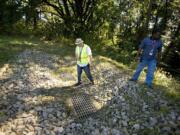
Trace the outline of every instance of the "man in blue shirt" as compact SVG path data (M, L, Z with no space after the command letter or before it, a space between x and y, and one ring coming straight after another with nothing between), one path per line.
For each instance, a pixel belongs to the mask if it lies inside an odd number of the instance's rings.
M131 81L137 81L141 72L147 65L148 68L145 83L149 88L152 88L152 82L154 77L154 73L156 69L157 62L161 61L160 60L162 47L163 44L161 40L160 39L160 33L157 29L153 30L152 35L151 37L147 37L143 39L139 47L138 53L138 57L140 60L140 62L133 76L130 80Z

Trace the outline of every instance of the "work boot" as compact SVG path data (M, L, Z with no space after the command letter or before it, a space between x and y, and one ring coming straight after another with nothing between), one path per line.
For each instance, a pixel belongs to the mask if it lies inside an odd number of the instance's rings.
M90 81L92 82L89 84L94 85L94 81Z
M153 86L146 83L144 83L145 86L150 89L153 89Z
M128 80L130 81L137 82L137 80L135 80L131 78L131 79Z
M148 85L146 86L150 89L153 89L153 86L152 85Z
M77 82L74 86L78 86L82 84L81 82Z

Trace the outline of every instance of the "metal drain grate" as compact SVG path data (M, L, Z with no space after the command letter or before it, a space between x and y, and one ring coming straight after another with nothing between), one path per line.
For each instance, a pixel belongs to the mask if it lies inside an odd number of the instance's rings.
M88 117L89 115L97 111L96 110L96 109L92 102L91 97L87 94L82 94L80 95L75 95L72 97L72 101L75 113L76 113L77 118L79 118L79 119Z

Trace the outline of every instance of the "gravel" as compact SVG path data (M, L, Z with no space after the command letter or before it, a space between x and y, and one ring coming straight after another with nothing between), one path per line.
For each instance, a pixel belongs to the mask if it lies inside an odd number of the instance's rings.
M0 96L2 97L0 100L0 135L61 135L100 135L98 134L107 135L132 135L145 133L150 134L150 131L158 132L156 134L162 134L166 133L171 134L180 134L179 125L180 118L179 113L179 103L175 104L164 97L160 90L151 90L137 83L127 81L131 77L112 65L108 67L107 63L97 65L98 74L93 77L98 78L98 84L94 86L83 87L78 89L73 89L69 86L76 81L76 76L69 72L59 73L60 75L53 74L61 67L67 65L67 61L55 55L51 55L44 52L29 50L25 50L16 58L12 64L8 65L6 64L0 71ZM70 97L75 92L82 92L91 95L104 106L93 115L79 121L75 119L73 112L69 113L66 108L62 99L67 91Z

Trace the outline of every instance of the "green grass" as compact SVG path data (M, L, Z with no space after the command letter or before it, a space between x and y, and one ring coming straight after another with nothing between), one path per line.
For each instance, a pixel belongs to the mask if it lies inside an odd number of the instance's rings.
M15 55L23 50L25 46L21 43L23 42L20 42L20 41L13 38L5 37L0 37L0 67L4 66L2 65L4 64L11 59L14 58ZM28 47L28 45L26 45L27 49Z
M41 41L40 39L32 37L16 37L0 36L0 67L1 67L10 60L14 58L15 56L21 52L26 49L36 49L34 50L44 51L51 54L55 54L60 56L63 57L68 56L72 56L72 52L71 51L73 50L72 43L71 41L67 42L65 39L66 43L63 42L65 41L59 42Z
M151 129L149 128L144 129L140 130L138 134L141 135L160 135L160 129L159 128L155 128Z
M39 38L31 37L16 37L0 36L0 69L5 64L10 62L17 55L21 52L26 49L33 49L46 52L50 54L55 54L59 56L60 58L65 59L69 59L68 62L74 60L74 50L75 46L73 44L73 40L67 39L63 37L62 37L55 41L46 41ZM88 43L91 47L93 51L94 56L94 61L95 65L98 65L103 64L108 67L113 65L114 66L121 70L125 73L130 75L131 76L137 65L137 63L130 59L131 55L129 56L127 52L122 52L119 54L118 50L114 49L111 48L108 41L107 44L105 41L96 43L95 41L91 42L91 44L89 40L89 43ZM154 84L156 89L159 89L163 91L167 97L172 99L175 101L180 100L180 82L171 76L166 74L163 70L158 70L155 74ZM70 64L54 72L54 74L58 74L65 71L72 74L76 74L76 71L71 68L73 64ZM145 78L145 72L143 72L141 77L140 78L140 82L143 82ZM124 63L132 63L130 64L122 64ZM73 66L73 69L77 68Z
M2 117L6 114L4 112L0 112L0 117Z

